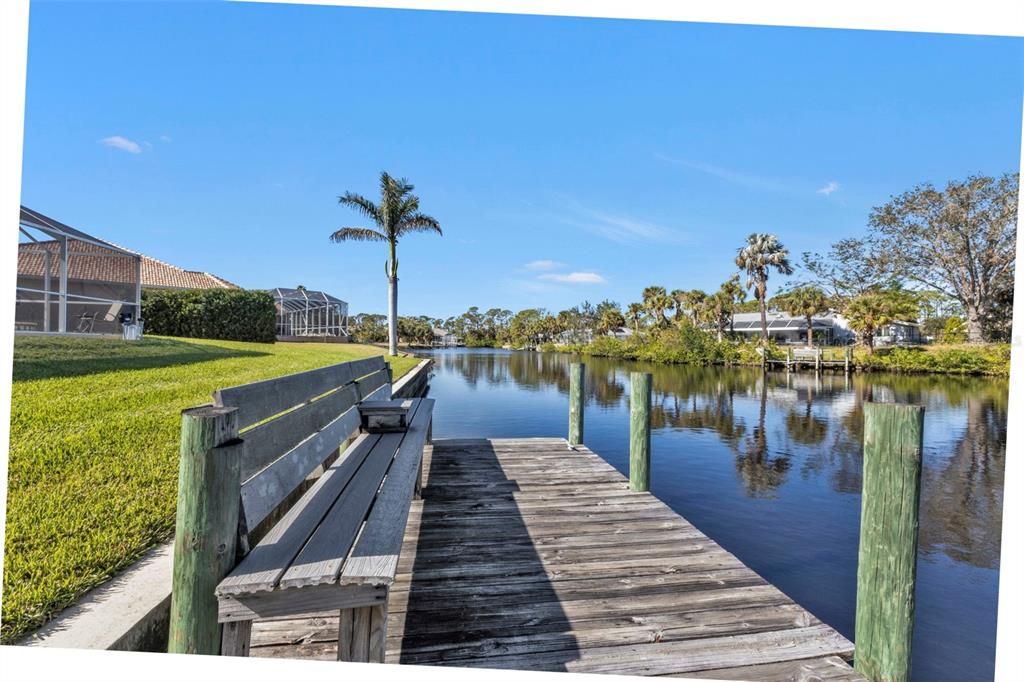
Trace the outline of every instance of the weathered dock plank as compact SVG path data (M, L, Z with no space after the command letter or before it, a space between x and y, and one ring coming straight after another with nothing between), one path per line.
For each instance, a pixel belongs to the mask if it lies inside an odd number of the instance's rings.
M565 439L441 440L425 450L423 498L412 503L396 578L388 601L385 661L395 663L756 680L863 680L848 664L854 649L849 641L794 602L648 492L629 492L627 478L582 445L570 449ZM339 614L322 612L299 620L270 619L254 624L251 656L336 659Z

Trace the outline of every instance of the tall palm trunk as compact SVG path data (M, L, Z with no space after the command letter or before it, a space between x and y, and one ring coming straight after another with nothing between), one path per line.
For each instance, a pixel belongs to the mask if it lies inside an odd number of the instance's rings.
M763 344L766 344L768 340L766 309L766 283L761 279L757 284L757 288L762 332L761 336Z
M813 321L812 316L808 315L806 318L808 326L807 329L807 341L810 348L814 348L813 337Z
M388 277L388 316L389 338L389 356L397 356L397 342L398 338L397 327L398 277Z
M397 355L398 334L397 329L397 316L398 283L397 272L397 240L393 238L389 240L390 254L390 260L386 267L388 271L388 318L389 340L389 355L393 357Z

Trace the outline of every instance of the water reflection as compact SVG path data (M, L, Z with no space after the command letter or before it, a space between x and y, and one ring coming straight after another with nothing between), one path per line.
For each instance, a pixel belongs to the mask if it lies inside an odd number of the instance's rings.
M1006 380L928 376L763 373L759 370L664 366L587 358L586 388L586 444L624 473L628 466L628 410L629 372L641 370L653 373L652 489L655 494L783 591L848 637L853 637L862 466L863 405L874 400L916 403L926 406L914 660L914 680L927 682L992 679L993 668L1008 388ZM435 437L523 437L565 434L567 415L568 355L484 351L436 352L434 433Z
M712 435L726 456L732 457L736 479L744 494L751 499L774 499L796 477L802 481L824 481L835 494L860 495L862 468L863 404L873 401L914 403L926 406L920 546L924 556L938 552L957 562L990 569L998 567L1007 413L1007 381L995 379L927 376L762 373L758 370L647 365L588 357L585 390L586 405L609 411L628 410L629 371L650 371L653 375L652 429L656 432L674 430ZM569 356L537 353L436 353L436 372L460 377L468 389L512 386L531 393L552 389L567 394Z

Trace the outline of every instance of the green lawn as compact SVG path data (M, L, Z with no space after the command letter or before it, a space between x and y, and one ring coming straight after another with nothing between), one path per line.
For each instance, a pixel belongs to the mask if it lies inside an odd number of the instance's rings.
M172 536L175 512L180 410L210 401L212 390L382 353L380 348L353 344L265 344L152 337L136 344L104 339L19 337L15 338L1 641L8 643L45 622L84 593L131 563L148 549ZM419 362L413 357L392 359L395 379Z

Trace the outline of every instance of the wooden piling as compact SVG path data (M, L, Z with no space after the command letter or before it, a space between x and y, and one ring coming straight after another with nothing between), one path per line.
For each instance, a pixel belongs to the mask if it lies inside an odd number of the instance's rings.
M180 456L168 651L174 653L219 654L221 644L221 628L218 622L218 607L214 591L220 580L234 567L239 517L239 502L241 442L238 438L236 407L203 406L182 412Z
M569 369L569 413L568 444L573 445L582 444L584 431L584 373L585 365L581 363L571 363Z
M822 366L822 349L818 347L815 357L815 371L820 373Z
M856 650L855 668L873 682L908 682L910 677L918 535L922 442L924 408L920 406L868 403L864 407L864 464L855 635Z
M650 430L650 418L652 383L651 373L633 372L631 376L630 419L630 453L629 468L630 490L641 492L650 490L650 453L651 449Z

